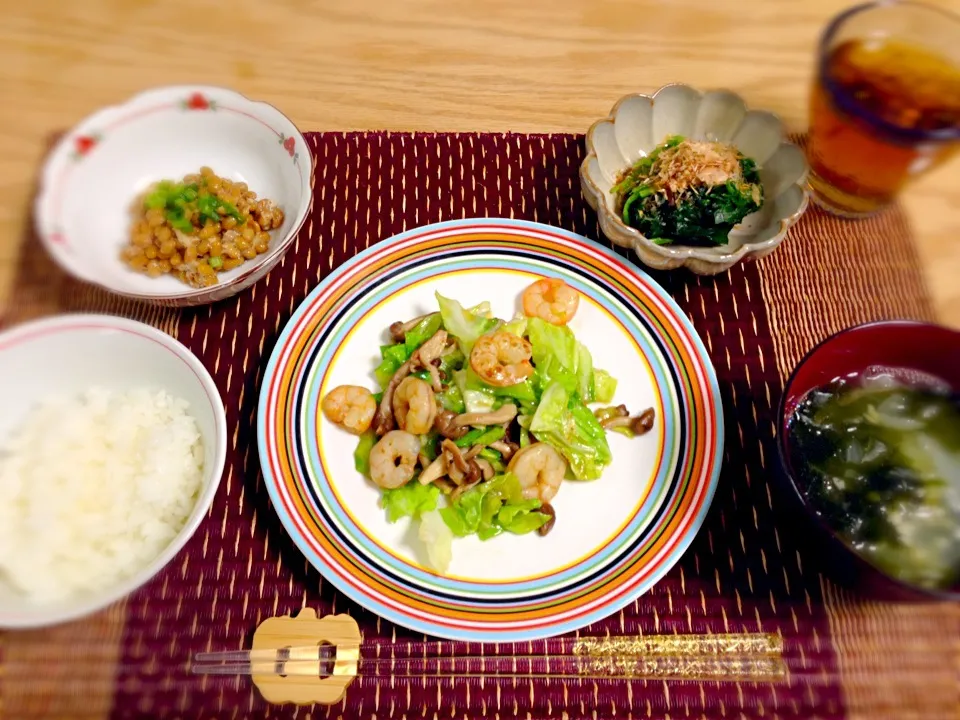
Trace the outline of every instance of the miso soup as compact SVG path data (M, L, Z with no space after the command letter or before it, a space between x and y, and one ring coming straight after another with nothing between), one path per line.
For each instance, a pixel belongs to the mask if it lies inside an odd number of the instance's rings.
M960 406L949 388L933 379L894 369L879 369L858 376L844 378L809 393L793 413L787 438L793 467L803 491L818 514L858 553L883 571L907 583L928 588L953 587L960 579Z

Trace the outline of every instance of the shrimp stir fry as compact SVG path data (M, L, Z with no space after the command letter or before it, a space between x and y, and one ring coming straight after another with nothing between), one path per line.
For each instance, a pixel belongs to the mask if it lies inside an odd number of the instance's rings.
M567 470L567 464L563 457L553 446L543 442L536 442L522 449L514 455L508 466L508 470L514 473L518 479L524 497L528 499L537 499L545 503L550 502L556 495Z
M393 489L401 487L413 478L421 447L419 439L410 433L399 430L394 430L385 434L370 450L369 462L371 479L380 487L386 489Z
M483 336L478 339L470 355L470 366L478 376L492 386L505 387L518 384L533 375L534 368L531 362L532 352L531 344L525 339L506 331L499 331L492 334Z
M372 394L366 388L350 385L343 385L335 388L324 398L321 405L324 413L329 420L351 433L359 435L367 431L370 426L377 408L376 402Z
M525 289L521 297L522 314L509 323L494 318L487 303L469 309L438 295L439 312L423 312L390 324L375 373L379 387L377 394L352 384L334 388L321 402L327 420L360 437L355 455L356 467L383 492L381 502L391 518L438 510L440 518L432 516L430 538L445 524L456 537L474 534L485 540L501 532L548 534L558 515L553 503L567 476L594 481L612 458L605 430L636 438L649 432L656 419L651 409L633 418L622 404L593 410L587 404L612 403L617 381L594 367L589 351L576 340L570 325L578 310L580 295L560 278L542 278ZM541 412L541 401L551 410Z
M560 326L565 325L572 319L578 309L579 301L579 293L562 280L555 278L544 278L530 285L524 292L522 298L524 313L529 317L536 317L549 323Z
M408 376L400 382L393 396L393 409L396 420L401 429L417 435L427 434L433 426L438 410L435 395L430 385L423 380L416 377Z

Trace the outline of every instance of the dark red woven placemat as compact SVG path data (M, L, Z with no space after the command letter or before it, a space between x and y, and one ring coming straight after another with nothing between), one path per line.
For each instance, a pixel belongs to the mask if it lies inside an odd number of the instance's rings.
M724 471L708 520L691 548L666 579L628 608L586 630L583 634L773 632L783 635L792 675L782 684L588 681L356 680L339 706L305 709L267 706L245 678L221 680L189 676L186 663L194 651L247 647L252 630L267 617L311 606L321 613L347 612L359 621L366 640L418 640L424 637L393 626L344 599L311 567L287 537L271 507L258 466L254 418L261 373L281 327L301 300L332 268L374 242L409 228L442 220L479 216L517 217L559 226L605 243L578 189L582 138L564 135L312 133L307 138L318 159L312 211L292 251L269 277L235 299L190 311L156 311L109 299L100 292L63 279L44 303L21 286L14 311L24 317L46 309L96 309L139 317L171 331L209 367L222 394L231 431L227 469L213 509L189 545L159 577L127 601L108 625L119 632L119 656L108 677L113 717L473 717L480 714L502 717L732 717L831 718L845 715L840 675L817 564L768 484L774 458L772 418L781 387L783 357L793 350L785 335L805 326L811 311L831 317L830 305L778 315L783 287L797 273L792 255L778 268L778 253L761 264L743 264L716 278L699 278L687 273L650 273L682 304L707 346L721 382L727 432ZM819 241L838 222L812 209L786 243ZM923 312L922 287L914 269L907 268L906 293L915 299L905 312ZM863 280L867 271L852 258L843 271ZM117 643L104 632L88 643ZM873 231L893 232L883 220ZM487 654L511 652L503 644ZM94 692L80 687L77 697Z

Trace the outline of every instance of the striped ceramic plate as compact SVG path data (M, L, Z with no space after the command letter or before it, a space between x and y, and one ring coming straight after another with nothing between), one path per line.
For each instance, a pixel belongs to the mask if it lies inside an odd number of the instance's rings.
M695 331L676 304L643 272L590 240L548 226L505 220L468 220L439 224L411 231L377 244L334 271L303 302L282 332L265 373L259 402L258 437L261 462L270 497L287 531L311 563L344 594L391 621L436 636L463 640L516 641L545 637L580 628L627 605L664 575L689 545L706 515L718 479L723 442L721 403L713 368ZM356 438L330 424L319 411L320 399L338 384L360 384L375 389L373 374L390 323L436 310L435 290L468 306L489 300L497 317L513 317L523 288L542 276L561 277L581 293L580 307L570 326L593 355L595 366L609 370L619 382L615 400L635 412L654 406L657 419L653 432L633 440L614 433L609 437L614 460L597 482L565 481L554 501L557 523L547 537L502 535L482 543L474 537L454 541L454 559L447 575L436 575L423 561L415 530L407 518L391 525L378 505L379 493L352 465Z

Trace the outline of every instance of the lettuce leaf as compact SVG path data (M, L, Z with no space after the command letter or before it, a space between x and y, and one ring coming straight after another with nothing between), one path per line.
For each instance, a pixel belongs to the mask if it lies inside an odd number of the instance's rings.
M595 401L596 397L595 386L595 378L592 357L590 353L584 345L578 342L576 346L577 350L577 377L578 383L577 390L584 403L589 403Z
M539 440L550 443L566 458L575 478L581 480L593 480L600 477L603 467L611 462L612 456L604 430L597 419L576 393L569 393L561 383L554 383L545 390L529 428Z
M519 482L515 475L509 472L495 477L462 494L455 503L439 511L443 520L455 536L463 537L475 534L483 541L505 532L520 534L532 532L542 526L549 518L546 514L537 512L541 505L539 499L527 500L523 498Z
M496 399L490 387L482 384L468 382L468 370L459 370L454 373L454 379L463 401L466 412L475 413L489 412L494 409Z
M615 394L617 386L617 380L604 370L597 369L593 372L595 392L594 401L601 403L611 403Z
M576 372L578 360L577 353L577 342L571 330L565 326L556 326L536 318L529 318L527 326L528 337L532 347L533 360L537 370L536 375L539 386L542 390L555 383L561 383L570 393L577 389L578 383Z
M422 485L415 479L396 489L383 490L380 504L387 512L389 522L393 523L406 515L417 519L422 513L436 509L440 493L440 489L432 484Z
M452 546L453 534L437 510L431 510L421 513L418 537L425 547L428 563L437 572L444 573L448 570L452 557Z
M443 325L447 332L457 339L459 347L465 356L469 356L471 350L477 339L497 325L498 321L494 318L485 317L481 312L484 306L479 306L471 310L464 309L457 301L443 297L439 293L435 293L440 309Z
M512 334L522 337L526 334L528 319L526 316L521 313L517 313L511 321L505 324L501 329Z
M616 389L616 380L605 371L594 368L592 356L587 347L577 340L568 326L555 326L537 318L530 318L527 327L528 336L532 346L538 386L544 392L551 384L558 383L569 393L577 393L584 404L595 402L611 402Z

